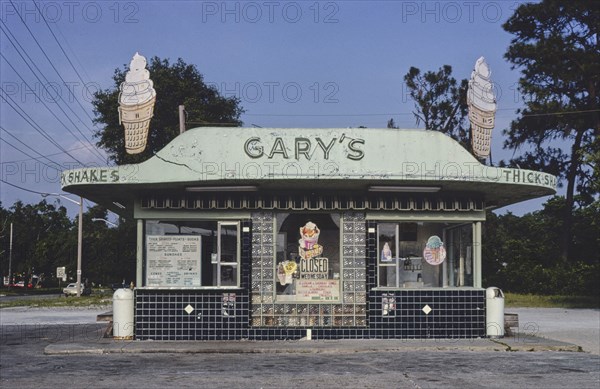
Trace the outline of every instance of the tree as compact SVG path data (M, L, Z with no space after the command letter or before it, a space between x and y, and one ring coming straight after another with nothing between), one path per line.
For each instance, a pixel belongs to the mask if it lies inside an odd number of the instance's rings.
M576 190L580 195L578 199L584 203L590 203L598 192L592 180L599 144L597 140L600 134L600 44L598 40L600 25L600 8L591 1L569 1L545 0L540 3L521 4L502 27L514 36L504 58L511 62L513 68L521 71L518 89L524 98L524 108L517 110L519 116L504 133L508 138L503 147L516 150L522 149L521 155L510 162L521 167L547 171L566 181L566 203L561 242L561 252L563 260L567 261L572 243L571 232Z
M393 129L397 129L399 128L396 124L393 118L391 118L387 123L387 128Z
M13 274L20 274L25 280L33 274L39 275L44 274L49 275L54 274L56 267L67 265L75 260L76 234L71 221L68 217L65 207L47 203L45 199L36 204L24 204L19 200L7 211L2 211L3 217L2 224L7 220L13 224L13 242L12 269ZM8 262L3 260L8 258L8 253L2 254L3 259L2 274L8 274ZM8 233L6 229L2 236L3 242L8 242ZM8 244L2 247L8 248Z
M99 204L87 209L83 216L83 268L85 277L92 282L107 285L124 279L128 282L135 279L136 247L136 237L137 228L135 220L131 219L126 220L120 219L117 227L111 226L102 221L93 219L108 219L108 210Z
M102 129L98 130L94 135L98 140L97 145L108 152L109 159L117 164L136 163L147 159L161 149L179 134L179 120L178 105L185 105L186 112L192 120L210 124L221 124L233 126L241 126L240 116L244 111L239 105L239 99L235 97L222 97L214 87L209 87L204 83L202 75L195 66L187 64L180 58L175 63L170 64L168 59L153 57L149 62L147 68L153 81L157 96L153 117L150 123L150 131L148 139L148 145L145 151L136 155L126 154L124 144L124 131L123 126L119 125L118 108L119 85L125 80L126 69L117 68L113 76L114 84L113 88L96 92L92 103L96 114L95 123L103 125Z
M417 125L423 122L425 129L443 132L459 142L466 150L471 150L468 118L468 110L466 98L468 86L468 79L463 79L459 85L457 81L452 75L452 66L444 65L437 72L431 71L421 74L421 70L412 66L404 77L409 93L415 104L415 109L414 113Z

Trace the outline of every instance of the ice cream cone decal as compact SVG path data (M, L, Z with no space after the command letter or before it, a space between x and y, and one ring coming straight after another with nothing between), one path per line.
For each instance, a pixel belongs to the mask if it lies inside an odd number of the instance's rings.
M146 68L147 59L136 52L131 61L129 71L126 73L125 80L120 87L119 102L119 123L124 125L125 131L125 146L127 154L138 154L145 150L147 143L150 120L153 116L153 112L156 99L156 93L149 72Z
M439 237L434 235L429 238L424 249L423 256L428 264L432 265L439 265L445 260L446 256L446 250L444 244Z
M467 96L467 101L472 134L471 141L474 154L478 157L485 158L490 155L491 143L491 133L495 123L496 101L491 80L491 71L484 57L480 57L476 62L469 84Z

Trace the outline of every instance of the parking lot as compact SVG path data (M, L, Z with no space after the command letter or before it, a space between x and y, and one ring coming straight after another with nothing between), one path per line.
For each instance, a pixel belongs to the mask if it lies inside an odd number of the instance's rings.
M570 387L597 388L600 382L600 358L597 353L544 351L534 352L473 351L458 348L441 350L407 348L403 352L372 351L345 353L286 353L287 342L275 343L276 353L219 353L201 354L179 353L135 353L48 355L44 353L48 346L99 342L104 324L95 324L95 315L105 311L105 307L96 309L48 309L12 308L0 310L1 336L0 387L37 387L42 380L46 386L63 386L78 382L83 386L106 388L118 386L155 388L176 385L180 387L243 388L280 387L322 387L375 388L388 387L411 388L464 387L509 388L538 386L548 388ZM598 331L596 310L541 311L519 310L521 324L535 329L541 337L547 334L572 338L579 332L589 337ZM557 325L568 325L561 331L556 330L547 320ZM517 342L516 338L503 338L503 343ZM323 347L339 347L333 342Z

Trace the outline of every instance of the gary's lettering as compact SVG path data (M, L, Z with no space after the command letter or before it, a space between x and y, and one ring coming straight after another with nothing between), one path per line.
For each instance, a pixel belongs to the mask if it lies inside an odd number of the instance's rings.
M325 160L329 160L331 151L337 147L345 147L341 143L348 142L345 146L346 158L353 160L361 160L364 156L364 151L361 146L365 144L365 139L356 139L347 137L343 134L339 139L335 137L327 140L317 137L313 140L303 137L295 137L292 144L287 144L282 137L276 137L272 143L267 145L262 141L260 137L252 137L246 140L244 144L244 152L250 157L254 159L265 157L271 159L278 157L285 159L289 159L293 158L299 161L302 157L309 161L316 153Z

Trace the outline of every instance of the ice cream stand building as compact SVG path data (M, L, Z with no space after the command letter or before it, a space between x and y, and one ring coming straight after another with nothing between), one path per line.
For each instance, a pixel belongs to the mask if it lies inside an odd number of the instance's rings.
M482 282L482 224L487 210L555 193L556 177L541 172L484 165L452 139L436 131L392 129L222 128L205 127L187 130L146 162L138 164L63 171L62 190L80 195L137 221L137 248L135 294L135 339L148 340L297 339L310 335L314 339L363 338L470 338L486 336L486 297Z

